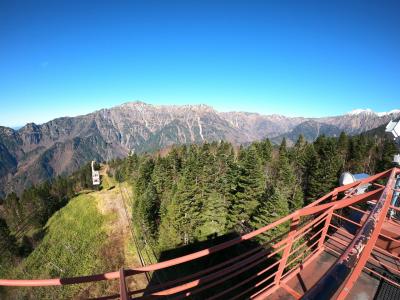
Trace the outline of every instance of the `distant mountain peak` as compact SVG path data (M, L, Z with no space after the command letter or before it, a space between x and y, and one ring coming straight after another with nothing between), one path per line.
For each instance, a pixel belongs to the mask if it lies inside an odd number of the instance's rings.
M372 115L376 115L376 113L372 110L368 108L366 109L356 109L351 111L346 114L349 115L359 115L363 114Z
M120 107L125 108L131 108L140 110L145 109L167 110L169 111L174 110L189 110L203 112L215 112L214 108L208 105L204 104L197 104L175 105L155 105L146 103L142 101L133 101L131 102L127 102L122 104L118 106L116 106L116 108Z
M400 113L400 109L396 109L386 112L375 112L371 109L367 108L368 109L356 109L349 112L345 115L353 115L351 116L360 115L373 115L381 117L381 116L385 116L394 114L398 114Z
M122 107L132 107L149 106L153 106L150 104L148 104L142 101L138 100L134 101L129 101L117 106Z
M21 127L21 128L18 130L22 132L25 131L35 131L39 129L39 125L35 124L37 123L30 122L32 123L27 123L26 125Z
M400 109L395 109L393 110L392 110L388 112L381 112L375 113L379 116L383 116L387 115L398 114L400 113Z

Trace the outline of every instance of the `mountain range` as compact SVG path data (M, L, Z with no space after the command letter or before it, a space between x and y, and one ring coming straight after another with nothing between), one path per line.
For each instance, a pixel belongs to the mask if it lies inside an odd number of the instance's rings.
M307 140L312 141L319 135L337 136L343 131L351 135L358 134L378 127L400 116L400 109L385 113L376 113L370 110L356 110L344 115L318 118L288 117L281 115L266 115L244 112L219 112L207 105L157 106L137 101L123 104L112 108L99 110L82 116L58 118L40 125L29 123L17 130L0 126L0 197L11 191L20 191L24 188L55 176L72 172L89 160L102 161L125 156L132 151L141 152L158 150L176 144L197 143L224 140L237 144L244 144L269 137L274 143L279 143L285 137L290 145L302 134Z

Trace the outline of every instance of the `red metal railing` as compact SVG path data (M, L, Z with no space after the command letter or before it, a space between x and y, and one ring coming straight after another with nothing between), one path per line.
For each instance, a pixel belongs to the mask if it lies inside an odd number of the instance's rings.
M264 299L282 287L296 298L302 296L288 285L288 281L316 258L323 251L328 250L342 256L341 252L326 243L327 239L334 240L346 247L352 242L345 242L331 234L329 230L344 230L333 221L341 220L359 227L364 225L350 219L342 213L342 209L348 208L362 214L366 215L370 213L356 206L369 201L378 201L385 194L385 199L390 197L386 194L388 187L393 183L389 180L399 173L399 169L392 169L351 184L337 188L304 208L294 212L287 216L259 229L209 248L173 259L142 267L101 274L68 278L29 280L20 280L0 279L0 285L7 286L53 286L118 279L120 283L120 293L103 297L98 299L129 299L135 295L137 299L145 299L153 297L173 296L177 299L189 296L198 295L211 289L215 289L213 294L208 297L212 299L224 298L237 299L244 297L255 299ZM149 285L146 289L128 290L125 278L139 274L161 271L184 264L207 258L227 250L255 238L259 245L204 269L179 278L175 278L159 284ZM266 243L261 241L265 240L265 235L279 228L289 228L284 233L278 236L274 236ZM371 183L372 190L359 195L356 192L357 187ZM361 265L356 264L357 272L352 274L358 274L365 266L367 255L363 255ZM389 181L387 185L383 185L374 181L385 179ZM381 261L376 263L391 268L387 263ZM372 242L372 246L368 248L369 252L376 250ZM390 206L384 201L386 211ZM229 281L229 286L223 285ZM346 288L352 288L349 283Z
M369 214L369 215L344 252L335 263L312 288L308 290L304 296L305 299L331 298L340 287L340 291L336 299L344 299L354 285L366 263L378 238L383 223L388 212L393 193L393 188L395 184L396 176L396 169L392 169L387 184L383 190L376 204Z

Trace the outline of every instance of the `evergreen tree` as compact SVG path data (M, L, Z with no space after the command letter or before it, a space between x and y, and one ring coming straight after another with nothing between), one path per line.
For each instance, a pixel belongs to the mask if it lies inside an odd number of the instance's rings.
M305 154L305 171L303 175L303 191L306 197L306 198L309 198L312 194L310 190L311 189L310 182L312 177L313 177L317 170L317 168L319 164L317 160L319 159L318 155L313 144L311 144L306 147ZM309 204L309 203L308 199L306 199L306 203L304 204Z
M262 164L264 165L272 160L272 150L273 148L271 143L269 139L266 139L259 142L255 142L251 145L255 147L258 155L260 159Z
M153 169L152 176L152 180L157 191L157 193L162 194L166 193L172 188L174 176L173 168L170 162L169 157L169 156L165 158L158 158L155 162L154 171Z
M280 145L279 150L279 155L282 156L286 156L287 154L287 143L286 138L283 138Z
M15 258L16 249L15 240L10 236L10 232L8 227L6 223L3 219L0 219L0 254L1 252L0 259L0 277L6 276L6 275L11 269L14 263L16 256Z
M141 228L145 235L146 236L155 236L157 232L157 225L159 217L159 212L160 204L158 196L155 187L151 181L147 186L146 190L142 195L138 197L136 201L138 202L137 207L136 216L140 221Z
M231 177L231 194L228 212L228 229L232 229L236 226L238 230L245 230L248 226L249 221L257 206L258 206L265 189L266 180L259 157L253 147L249 147L248 149L242 149L240 152L239 161L236 166L232 166L230 175Z
M306 164L307 156L306 158L308 144L304 138L305 137L301 134L295 144L291 151L289 153L289 161L290 159L292 166L293 164L294 173L296 177L302 188L304 187L305 182L304 182L306 170Z
M317 199L332 190L337 185L341 167L340 164L340 160L336 149L336 145L333 139L327 138L324 136L320 136L314 144L316 154L313 150L309 153L308 162L307 186L306 195L308 199L307 203Z
M294 147L298 150L300 150L304 148L306 144L306 141L303 134L300 134L296 142Z
M252 220L252 226L255 228L260 228L270 224L279 219L289 214L289 209L287 200L284 193L277 187L271 187L265 195ZM269 241L287 232L288 228L288 224L283 224L278 226L273 229L268 231L260 236L258 237L263 241Z
M219 235L225 233L225 229L227 216L227 204L222 195L214 191L213 191L203 203L203 208L201 216L202 220L200 227L197 229L199 232L199 236L204 237L215 235Z
M357 137L353 137L350 141L350 146L349 163L350 171L354 173L358 173L365 172L366 167L364 161L365 163L367 156L368 158L368 153L369 147L367 139L364 135L361 135Z
M128 179L134 177L135 174L138 167L139 159L137 154L135 153L133 153L127 156L126 164L123 176L124 179Z
M137 179L135 180L134 191L134 195L137 197L143 194L145 191L149 182L151 181L151 178L154 167L154 162L153 158L145 157L143 161L139 164Z
M345 132L341 132L340 136L339 137L337 145L338 153L340 158L341 164L341 168L344 169L345 167L345 163L346 163L349 150L349 139Z
M180 213L178 206L174 198L167 203L163 204L165 208L161 210L165 212L162 216L161 221L159 232L158 243L158 249L160 253L166 250L175 248L183 243L182 232L182 228L180 228L180 224L178 220L178 216Z
M279 151L278 159L274 165L274 175L272 178L272 185L277 187L281 193L288 203L289 210L292 211L299 209L303 206L303 194L300 183L300 179L295 176L294 167L290 164L288 152L286 148L285 141L282 141Z
M387 138L383 140L382 154L380 159L378 160L377 165L377 172L382 172L389 169L393 167L393 159L395 154L398 154L399 150L398 150L394 141L390 139Z
M34 215L35 217L30 219L30 225L39 228L45 225L46 222L54 212L60 208L60 205L58 200L50 194L50 183L47 182L38 186L34 186L24 191L21 196L20 201L21 206L24 213L25 218Z
M18 229L20 224L22 224L24 220L24 213L19 199L15 193L9 193L4 201L4 203L3 207L5 211L4 217L8 227L12 232L16 232Z
M173 197L173 203L177 209L175 219L177 231L180 235L184 243L187 244L201 238L197 230L196 230L202 223L201 212L202 214L203 205L204 189L201 188L201 162L199 158L198 148L192 145L189 149L188 157L185 163L182 176L180 177L177 185L177 189Z

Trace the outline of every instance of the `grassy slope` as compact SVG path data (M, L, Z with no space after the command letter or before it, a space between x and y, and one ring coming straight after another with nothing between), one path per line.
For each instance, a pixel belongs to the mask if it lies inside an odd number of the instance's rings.
M107 240L107 234L104 227L105 223L110 216L103 216L99 214L96 206L98 201L93 196L87 195L81 195L72 200L67 206L55 214L48 222L45 228L47 232L45 237L39 246L35 250L22 264L15 272L15 277L20 278L38 278L63 277L73 276L79 274L88 274L103 271L104 264L108 263L102 261L101 250L105 245ZM66 286L64 287L36 288L19 288L12 291L13 297L20 298L27 296L32 299L39 299L72 298L78 295L84 286Z
M68 205L52 216L45 227L46 235L40 244L21 264L18 268L13 271L12 278L44 278L65 277L92 274L118 270L122 266L137 266L137 260L130 246L131 242L127 233L119 221L121 217L114 206L119 201L117 189L107 191L103 191L80 195L70 201ZM118 281L104 282L57 287L8 289L7 299L66 299L88 297L114 293L118 291ZM131 287L143 287L143 277L136 280L131 281Z

